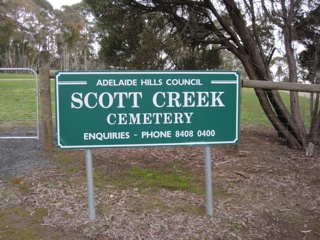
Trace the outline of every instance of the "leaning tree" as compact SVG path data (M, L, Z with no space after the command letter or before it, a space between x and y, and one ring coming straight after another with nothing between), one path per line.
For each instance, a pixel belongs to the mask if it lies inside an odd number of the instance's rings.
M288 65L290 82L298 82L297 67L293 45L295 38L295 29L294 24L297 16L316 7L316 3L311 0L263 0L259 1L249 0L92 0L87 2L94 12L94 6L98 3L107 5L112 4L121 7L125 6L127 11L131 9L137 10L142 14L159 14L171 25L170 33L180 37L185 42L195 45L214 45L229 51L241 61L249 78L256 81L272 81L273 77L270 68L270 64L274 51L277 47L285 50L286 61ZM286 139L288 144L294 148L306 148L309 142L315 140L309 137L300 114L298 92L290 92L290 108L286 107L278 91L272 90L255 89L256 94L265 113L280 136ZM276 32L281 32L277 37ZM101 12L97 15L101 18ZM313 122L319 124L319 120Z

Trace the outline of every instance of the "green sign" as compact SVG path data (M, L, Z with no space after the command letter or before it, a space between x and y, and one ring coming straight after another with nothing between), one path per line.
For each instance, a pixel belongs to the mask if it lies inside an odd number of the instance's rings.
M158 146L191 145L237 144L239 137L239 101L240 77L238 73L234 71L85 71L76 72L72 71L60 71L55 73L56 106L57 146L62 149L77 148L135 147Z

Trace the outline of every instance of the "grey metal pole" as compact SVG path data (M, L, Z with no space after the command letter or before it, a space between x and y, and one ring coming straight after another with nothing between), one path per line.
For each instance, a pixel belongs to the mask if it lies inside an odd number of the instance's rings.
M92 153L91 149L86 149L86 168L87 182L87 186L88 204L88 219L92 221L96 219L95 209L94 198L94 193L93 174L92 157Z
M210 146L205 146L205 169L206 187L206 211L208 215L213 216L213 208L212 191L212 180L211 161L211 151Z

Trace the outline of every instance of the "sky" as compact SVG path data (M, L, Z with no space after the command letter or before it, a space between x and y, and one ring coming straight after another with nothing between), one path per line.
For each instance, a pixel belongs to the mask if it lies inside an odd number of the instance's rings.
M50 2L53 7L53 8L58 9L60 9L62 5L71 5L81 2L81 0L48 0L48 2Z

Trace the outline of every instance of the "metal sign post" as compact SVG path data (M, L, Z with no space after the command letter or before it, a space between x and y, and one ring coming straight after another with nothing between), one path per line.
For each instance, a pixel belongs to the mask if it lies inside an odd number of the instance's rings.
M87 182L87 186L88 204L88 219L92 221L96 219L95 209L94 198L94 187L93 172L92 157L92 153L91 149L86 149L86 168Z
M211 160L211 151L210 146L205 146L205 170L206 188L206 211L209 216L213 216L213 205L212 188L212 179Z

